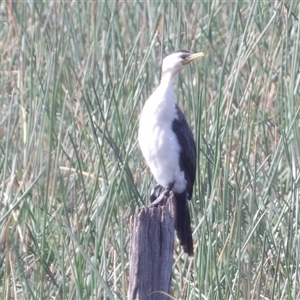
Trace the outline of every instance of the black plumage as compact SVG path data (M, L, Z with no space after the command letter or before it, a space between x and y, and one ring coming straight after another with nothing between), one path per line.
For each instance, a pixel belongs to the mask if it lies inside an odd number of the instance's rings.
M181 170L183 171L187 184L186 190L182 193L173 193L174 197L174 226L179 240L185 252L192 256L193 254L193 244L191 227L189 209L187 199L191 199L192 195L196 172L196 147L192 132L185 117L177 104L176 106L177 118L173 119L172 128L176 135L181 148L179 161Z

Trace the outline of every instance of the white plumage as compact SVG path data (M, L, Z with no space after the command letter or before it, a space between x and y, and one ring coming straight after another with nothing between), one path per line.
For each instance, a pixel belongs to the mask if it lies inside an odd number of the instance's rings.
M177 192L182 192L186 187L186 180L184 179L184 175L179 166L179 158L180 146L173 130L172 129L172 123L176 115L174 90L172 84L162 78L162 81L160 85L150 97L145 104L140 120L139 137L139 141L142 152L148 164L155 179L161 186L166 187L170 182L175 182L173 189Z

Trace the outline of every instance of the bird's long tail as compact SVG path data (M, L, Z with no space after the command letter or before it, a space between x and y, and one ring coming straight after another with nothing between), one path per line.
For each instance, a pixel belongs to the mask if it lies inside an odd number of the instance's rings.
M183 248L184 252L185 252L190 256L194 255L193 254L193 243L191 227L189 210L187 197L185 193L179 193L181 194L174 193L174 199L173 203L174 207L174 226L177 233L178 238Z

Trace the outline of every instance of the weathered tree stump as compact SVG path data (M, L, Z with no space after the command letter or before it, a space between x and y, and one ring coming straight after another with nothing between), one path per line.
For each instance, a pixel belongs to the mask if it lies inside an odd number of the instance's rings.
M173 261L174 239L174 225L169 206L167 205L156 207L143 207L131 220L130 263L130 272L128 296L128 300L161 300L168 299L168 294L170 290L170 285Z

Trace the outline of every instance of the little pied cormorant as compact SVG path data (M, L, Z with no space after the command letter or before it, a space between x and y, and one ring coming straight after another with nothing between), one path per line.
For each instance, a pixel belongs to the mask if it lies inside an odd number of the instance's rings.
M141 150L150 169L158 184L154 189L151 195L157 197L152 204L157 204L172 191L174 198L174 224L178 238L185 252L192 257L193 253L193 244L188 203L187 199L191 200L196 170L196 147L192 132L182 112L175 101L175 95L173 86L176 75L182 71L187 64L200 58L204 57L204 53L195 53L185 50L180 50L165 57L162 64L161 79L159 86L145 103L140 119L139 136L139 142Z

